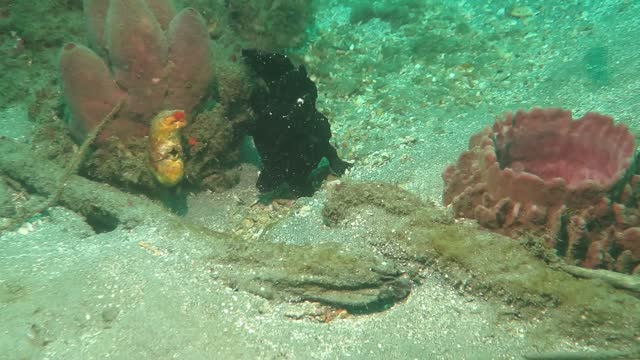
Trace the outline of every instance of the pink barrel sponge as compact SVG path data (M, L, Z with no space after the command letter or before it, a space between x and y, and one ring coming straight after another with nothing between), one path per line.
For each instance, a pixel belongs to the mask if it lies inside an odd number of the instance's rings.
M71 113L70 128L74 137L80 141L108 113L119 100L124 99L126 104L123 110L101 135L99 141L111 136L117 136L123 141L147 135L151 118L164 109L183 109L189 116L194 108L205 96L213 78L211 46L205 22L196 10L187 8L177 13L172 2L167 0L84 0L84 6L91 48L74 43L66 44L61 53L59 63L63 84L64 97Z
M475 218L483 226L511 236L518 236L527 230L544 236L547 244L572 263L591 268L605 268L625 272L640 272L640 214L638 207L640 176L636 174L635 139L626 126L614 124L613 118L589 112L578 120L572 120L571 112L558 109L534 109L529 112L519 111L515 114L510 114L470 138L469 149L461 154L456 164L450 165L443 174L445 185L443 200L446 205L451 205L457 217Z

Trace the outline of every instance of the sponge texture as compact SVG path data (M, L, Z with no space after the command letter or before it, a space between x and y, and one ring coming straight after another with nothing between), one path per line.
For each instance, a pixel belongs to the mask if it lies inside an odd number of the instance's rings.
M120 99L126 99L125 108L101 135L98 141L102 141L110 136L117 136L123 141L148 135L149 123L161 110L175 108L184 109L189 118L195 106L203 99L213 78L212 63L212 51L205 22L196 10L188 7L176 14L173 2L165 0L85 0L84 5L91 48L72 43L63 46L59 61L65 99L71 115L70 130L78 142L103 118Z

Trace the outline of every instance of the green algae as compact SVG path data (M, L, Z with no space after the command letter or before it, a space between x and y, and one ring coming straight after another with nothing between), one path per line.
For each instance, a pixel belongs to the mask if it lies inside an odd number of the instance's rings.
M326 203L323 209L323 216L327 225L337 225L346 215L356 207L367 205L378 207L392 214L401 215L408 215L418 210L424 203L415 196L407 191L402 191L392 184L380 183L363 183L355 185L348 183L342 183L336 187L334 194L338 196L333 196L330 201Z
M298 245L279 243L251 242L247 243L239 241L231 245L222 257L215 259L218 263L232 266L224 276L226 282L232 287L247 291L271 299L291 301L314 301L347 309L353 312L368 312L377 311L406 297L411 289L411 282L402 278L400 273L393 264L386 264L384 260L368 252L359 250L347 250L344 246L334 243L327 243L315 245Z
M60 203L89 218L110 222L112 226L127 228L151 222L163 228L169 238L187 238L200 243L207 249L204 255L213 276L234 288L279 301L312 301L348 309L356 314L383 310L405 298L414 284L422 281L422 269L432 268L447 276L458 291L511 305L520 319L539 322L535 336L549 340L549 333L568 336L602 346L614 344L622 345L634 342L640 334L640 299L599 280L577 279L554 266L556 260L548 251L542 250L534 237L528 237L522 242L486 231L473 223L455 221L447 211L425 203L412 193L389 184L343 182L332 190L323 213L331 226L342 226L344 220L366 207L381 209L375 216L393 216L395 223L391 229L387 218L377 218L371 224L373 237L356 246L347 246L336 241L303 245L265 241L247 241L225 233L215 232L171 214L152 202L73 175L60 198ZM0 148L11 148L0 161L0 170L12 169L12 176L42 194L48 194L55 189L62 170L48 160L25 161L32 158L28 146L5 139L0 144Z
M600 345L610 342L633 343L640 334L640 299L598 280L577 279L553 265L558 261L553 254L540 248L540 242L530 236L518 241L498 234L490 233L471 222L455 221L446 211L433 206L425 205L405 215L408 221L400 229L389 231L385 242L377 241L372 242L386 257L395 262L400 270L409 274L416 274L416 267L432 267L447 275L461 292L511 304L522 318L542 320L539 333L533 335L542 338L549 331ZM394 209L406 209L405 203L420 203L417 197L402 189L385 186L385 191L369 191L378 185L345 183L336 189L327 204L325 216L329 216L329 224L337 224L350 212L366 203L397 215L404 214ZM363 202L354 200L355 194L365 195Z

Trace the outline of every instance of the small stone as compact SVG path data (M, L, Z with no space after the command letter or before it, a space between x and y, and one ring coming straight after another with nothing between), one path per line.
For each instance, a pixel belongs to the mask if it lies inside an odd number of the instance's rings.
M519 18L525 18L534 15L534 13L533 9L528 6L522 5L515 5L510 8L508 13L510 17Z
M246 218L242 220L242 224L244 228L249 229L253 227L255 223L254 222L253 220L249 218Z
M306 217L311 214L312 209L311 206L307 205L304 205L298 210L297 215L300 217Z
M320 313L316 304L308 302L302 302L304 303L294 304L290 305L285 308L284 315L289 318L299 320L316 316Z
M14 216L16 212L14 201L14 198L12 198L11 190L7 184L4 180L0 179L0 217L6 217L8 218Z
M110 307L103 310L101 315L104 322L109 323L116 319L119 313L118 309L114 307Z

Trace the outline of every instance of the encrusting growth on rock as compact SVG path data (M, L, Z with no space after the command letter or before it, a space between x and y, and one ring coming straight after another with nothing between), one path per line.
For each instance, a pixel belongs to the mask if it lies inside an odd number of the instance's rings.
M182 110L173 110L169 111L164 111L159 114L152 120L149 138L149 160L151 169L159 183L165 186L173 186L180 182L184 174L183 151L179 135L179 130L187 125L185 114Z

